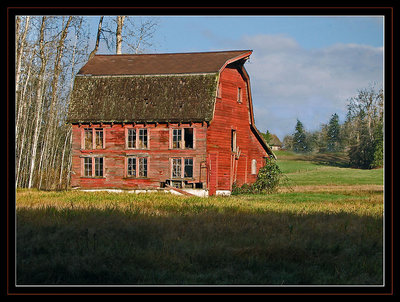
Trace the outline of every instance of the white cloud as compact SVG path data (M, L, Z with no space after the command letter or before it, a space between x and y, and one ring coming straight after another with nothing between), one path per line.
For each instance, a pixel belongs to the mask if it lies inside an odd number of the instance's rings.
M334 112L345 115L347 99L355 95L359 89L365 88L374 83L382 84L383 74L383 51L381 47L353 44L337 44L324 48L307 50L303 48L291 37L284 35L258 35L242 37L240 43L242 49L254 49L250 61L246 64L246 68L250 74L254 108L257 127L263 131L267 129L281 137L292 132L296 122L296 117L300 119L309 130L317 130L321 123L326 123Z

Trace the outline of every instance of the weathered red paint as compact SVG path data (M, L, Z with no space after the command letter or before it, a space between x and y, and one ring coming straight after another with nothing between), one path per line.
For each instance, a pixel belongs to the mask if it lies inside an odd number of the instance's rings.
M253 183L256 179L257 174L251 174L251 162L254 158L257 162L257 171L263 166L268 155L252 132L250 127L253 121L251 98L249 97L250 85L248 78L243 73L240 67L230 67L229 65L220 73L221 97L217 98L215 108L214 117L207 131L207 154L217 154L217 159L218 165L216 171L211 173L217 173L217 190L231 190L234 182L240 185L247 183ZM240 156L231 151L231 131L236 130L236 144L239 148L240 152ZM237 100L238 88L241 87L242 96L240 104Z
M72 149L72 171L71 183L72 187L93 188L119 188L128 189L159 188L161 183L171 178L171 159L175 157L183 158L188 157L193 158L193 177L186 180L197 183L202 182L209 191L209 195L214 195L219 190L231 190L234 182L239 185L255 182L257 173L252 174L252 160L256 161L256 172L263 166L268 155L264 148L260 143L251 128L254 123L252 108L249 77L241 64L227 64L220 72L219 83L220 91L216 97L214 116L210 123L196 122L184 124L169 124L165 123L139 124L130 123L106 124L72 125L72 134L73 138ZM172 150L172 128L194 128L194 149ZM148 149L128 149L126 143L127 129L132 128L139 129L144 127L148 129L149 145ZM145 156L148 160L147 165L148 173L146 178L133 178L127 177L127 159L129 155ZM104 149L90 150L83 150L83 142L84 128L103 128ZM83 161L85 156L104 156L103 177L84 177L83 171L84 167ZM236 144L240 152L232 152L231 143L231 136L232 130L236 130ZM241 99L238 103L238 87L241 87Z

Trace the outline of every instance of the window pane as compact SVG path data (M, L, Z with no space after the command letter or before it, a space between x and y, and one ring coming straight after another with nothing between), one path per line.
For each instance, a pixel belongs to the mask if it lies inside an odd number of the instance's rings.
M147 158L139 158L139 177L147 177Z
M128 148L136 148L136 130L134 129L128 129Z
M172 161L172 177L175 178L181 178L181 172L182 168L181 163L181 159L179 158L173 158Z
M136 177L136 158L132 157L129 157L128 160L127 172L127 176L132 177Z
M102 149L104 148L103 143L103 129L99 128L96 128L95 131L95 139L96 149Z
M253 159L251 163L251 174L257 174L257 163L256 159Z
M242 99L242 89L239 87L238 86L238 91L237 102L241 103Z
M91 128L85 128L84 131L84 149L89 150L93 149L93 133Z
M173 147L174 149L179 148L177 149L181 148L182 134L182 130L180 129L173 129Z
M184 177L193 177L193 159L191 158L186 158L184 161L185 164L184 169Z
M84 176L89 177L93 176L92 175L92 158L87 158L89 157L85 158L84 159Z
M103 176L103 158L101 157L96 157L95 160L95 176Z
M231 150L232 152L236 152L236 130L231 130Z
M148 142L147 129L139 129L139 148L142 149L146 149L148 145Z
M184 134L185 148L188 149L192 149L193 147L193 128L185 128L184 130Z

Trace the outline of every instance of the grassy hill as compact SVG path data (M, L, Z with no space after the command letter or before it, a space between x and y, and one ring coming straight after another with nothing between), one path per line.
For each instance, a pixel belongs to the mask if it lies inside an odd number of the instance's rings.
M179 196L161 193L153 194L140 194L72 191L50 192L31 190L17 190L17 284L200 284L204 285L217 284L256 285L383 284L383 202L382 169L372 170L348 169L342 156L301 156L286 152L277 152L278 163L289 179L289 185L282 186L278 193L267 195L244 195L206 198Z

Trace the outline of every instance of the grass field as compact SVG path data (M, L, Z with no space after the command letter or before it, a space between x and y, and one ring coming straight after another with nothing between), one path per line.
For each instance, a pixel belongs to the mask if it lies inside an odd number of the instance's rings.
M383 169L363 170L346 168L342 157L323 156L305 157L285 152L278 152L278 163L289 179L288 185L282 186L278 193L267 195L244 195L206 198L179 196L162 193L145 194L65 191L49 192L33 190L17 190L17 284L236 284L240 285L251 284L325 284L383 284Z

